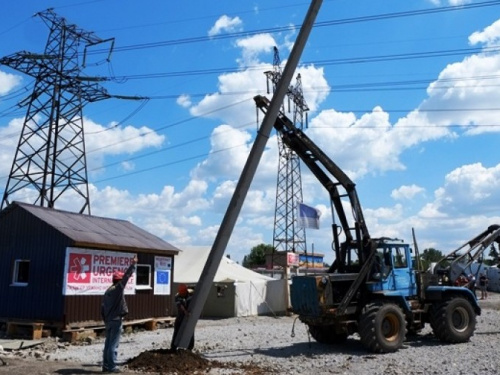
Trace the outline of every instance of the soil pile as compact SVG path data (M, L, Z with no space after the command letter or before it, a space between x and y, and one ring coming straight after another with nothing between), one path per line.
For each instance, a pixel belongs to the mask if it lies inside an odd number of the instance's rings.
M164 374L192 374L196 373L201 374L207 374L214 369L231 369L249 375L262 375L270 373L269 369L264 369L252 364L243 364L225 363L206 359L196 353L185 350L176 350L159 349L140 353L137 357L128 360L127 365L128 369L139 372L150 372Z

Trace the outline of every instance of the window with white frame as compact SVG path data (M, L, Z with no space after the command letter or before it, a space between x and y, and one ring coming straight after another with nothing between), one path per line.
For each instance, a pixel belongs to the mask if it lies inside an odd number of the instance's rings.
M23 286L28 285L29 279L29 275L30 261L28 260L24 260L18 259L14 261L12 284L12 285L21 286Z
M151 287L151 266L149 265L139 265L138 263L136 273L136 289L150 289Z

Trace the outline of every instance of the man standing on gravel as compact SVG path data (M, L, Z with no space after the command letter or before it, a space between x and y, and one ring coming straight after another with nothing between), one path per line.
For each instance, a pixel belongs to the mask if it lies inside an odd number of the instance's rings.
M106 336L103 354L103 360L102 371L105 373L117 373L121 372L116 364L118 347L122 329L122 320L124 316L128 314L128 308L124 296L125 287L130 277L135 272L137 261L137 256L134 257L125 273L119 272L113 273L112 284L105 292L101 307L101 314L105 324L105 330Z
M488 280L487 276L483 273L480 273L479 282L481 293L481 299L487 299L487 294Z

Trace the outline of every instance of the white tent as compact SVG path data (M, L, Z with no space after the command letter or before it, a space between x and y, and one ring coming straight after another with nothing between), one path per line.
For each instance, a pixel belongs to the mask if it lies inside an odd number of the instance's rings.
M214 278L212 287L202 312L202 316L219 317L250 316L255 315L283 314L286 310L285 295L285 281L271 278L252 271L238 264L227 257L223 257ZM207 247L184 247L174 260L174 283L183 283L195 287L200 277L211 249Z

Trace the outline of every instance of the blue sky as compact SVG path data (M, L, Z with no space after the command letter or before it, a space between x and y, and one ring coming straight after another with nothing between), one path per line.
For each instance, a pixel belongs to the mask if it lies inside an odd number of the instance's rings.
M147 101L110 99L86 105L84 113L92 214L129 220L180 248L184 246L211 246L256 134L257 122L253 96L266 93L265 71L272 69L273 47L277 46L284 65L310 3L304 1L196 2L82 0L41 1L8 1L0 14L0 58L20 51L43 52L50 29L34 14L51 7L67 21L104 39L116 38L110 63L99 48L89 54L84 74L114 78L101 84L110 94L149 97ZM499 223L500 157L498 152L500 115L500 1L368 0L358 1L334 0L324 1L299 64L305 98L310 109L308 133L356 183L371 236L393 236L411 241L411 228L415 228L420 248L434 247L446 253L494 223ZM225 254L239 262L258 243L272 243L278 160L275 133L268 144ZM0 66L0 192L5 188L26 109L15 109L17 103L29 95L33 79L6 66ZM332 261L329 201L325 191L302 167L304 202L321 210L321 230L307 230L308 248L325 254L328 262ZM70 197L60 200L60 209L76 209ZM29 201L30 191L21 193L18 199Z

